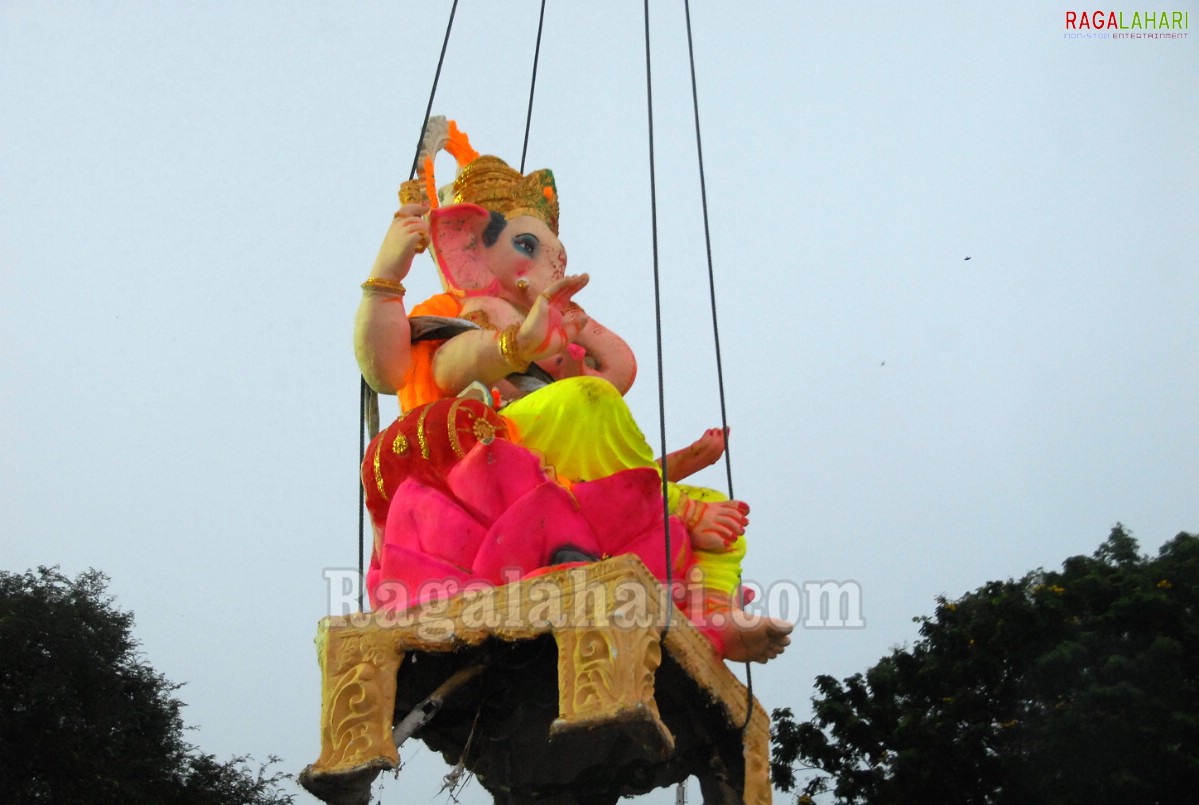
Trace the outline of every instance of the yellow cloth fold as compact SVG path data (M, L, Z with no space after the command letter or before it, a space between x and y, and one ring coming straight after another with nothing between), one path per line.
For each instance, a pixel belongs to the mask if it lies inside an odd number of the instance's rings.
M511 403L499 411L501 415L514 425L520 444L541 453L559 476L571 482L594 480L636 467L656 467L653 453L618 390L608 381L594 377L577 377L561 380Z
M619 391L608 381L594 377L576 377L558 381L510 404L500 411L521 444L541 454L552 472L569 483L599 479L627 469L650 467L661 473L652 451ZM724 553L696 550L693 555L703 574L705 587L733 594L740 584L740 565L746 549L743 535ZM725 501L727 497L717 491L700 487L668 483L668 500L670 511L676 510L681 495L703 502Z

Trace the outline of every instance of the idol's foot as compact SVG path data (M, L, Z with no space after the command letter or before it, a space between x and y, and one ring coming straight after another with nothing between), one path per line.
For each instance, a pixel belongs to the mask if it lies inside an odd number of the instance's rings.
M703 502L683 496L674 513L681 519L688 532L692 548L720 553L728 551L739 536L743 535L748 525L749 506L743 502L734 500Z
M709 590L704 592L702 621L696 625L711 633L722 644L724 658L737 662L755 662L764 663L780 655L791 642L792 624L782 620L749 613L734 604L731 597L725 593Z
M752 616L742 610L738 610L730 625L721 630L720 635L723 641L725 658L737 662L755 662L764 663L779 656L791 642L790 634L794 625L782 620L760 616Z
M688 447L669 454L666 458L666 472L668 480L676 483L713 464L724 454L726 447L726 432L718 428L712 428L705 431L701 437Z

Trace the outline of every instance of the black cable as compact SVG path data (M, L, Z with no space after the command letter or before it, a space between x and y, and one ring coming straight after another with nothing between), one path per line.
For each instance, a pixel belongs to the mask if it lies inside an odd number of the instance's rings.
M451 10L431 90L422 125L420 137L418 140L412 166L410 171L409 180L415 177L417 167L419 160L421 148L426 131L428 122L431 112L439 79L442 69L458 1L454 0Z
M661 637L664 641L669 631L673 610L673 592L672 585L673 565L669 521L670 517L666 439L661 300L659 271L654 148L649 7L649 0L644 0L644 17L646 64L647 102L651 208L653 266L655 311L660 435L661 440L663 516L666 558L666 586L670 599L666 609L666 618Z
M454 0L451 9L430 93L409 177L409 181L415 177L418 162L446 53L458 2ZM359 611L363 611L363 597L365 565L364 559L365 525L365 491L362 484L359 470L357 479L358 493L358 577L359 581L358 602ZM360 403L359 410L360 430L359 469L365 458L368 401L373 393L363 376L360 380Z
M363 376L360 383L360 393L359 422L360 426L359 443L359 469L357 483L359 496L358 515L358 608L359 612L363 612L364 562L365 512L365 492L361 479L361 467L365 457L366 442L365 437L367 413L367 404L369 388Z
M524 139L519 173L524 174L534 96L543 26L546 1L542 0L541 4L534 58Z
M710 301L714 341L722 431L726 435L724 461L726 467L727 487L730 499L734 498L730 450L727 429L727 413L716 301L716 296L708 209L706 193L706 185L701 136L696 75L689 6L689 0L684 0L686 18L694 116L704 233L707 261Z
M727 421L727 415L716 303L716 296L704 167L696 75L689 0L684 0L697 150L705 242L706 247L711 310L720 406L722 431L725 435L725 463L729 498L734 499ZM746 720L741 728L742 733L747 729L753 712L753 701L751 664L746 662L747 690L748 694Z

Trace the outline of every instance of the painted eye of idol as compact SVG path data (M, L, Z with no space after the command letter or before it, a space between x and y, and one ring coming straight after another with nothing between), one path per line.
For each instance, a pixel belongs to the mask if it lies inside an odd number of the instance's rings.
M536 256L540 243L539 239L534 235L530 233L524 233L516 235L512 239L513 248L530 258Z

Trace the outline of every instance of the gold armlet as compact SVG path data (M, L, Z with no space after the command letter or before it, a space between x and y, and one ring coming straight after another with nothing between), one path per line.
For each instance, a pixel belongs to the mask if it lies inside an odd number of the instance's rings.
M522 358L515 338L520 325L512 325L499 332L497 341L499 352L513 373L523 372L527 370L531 362Z
M361 284L361 288L365 291L378 293L386 295L403 296L406 292L404 285L398 281L379 278L370 278Z

